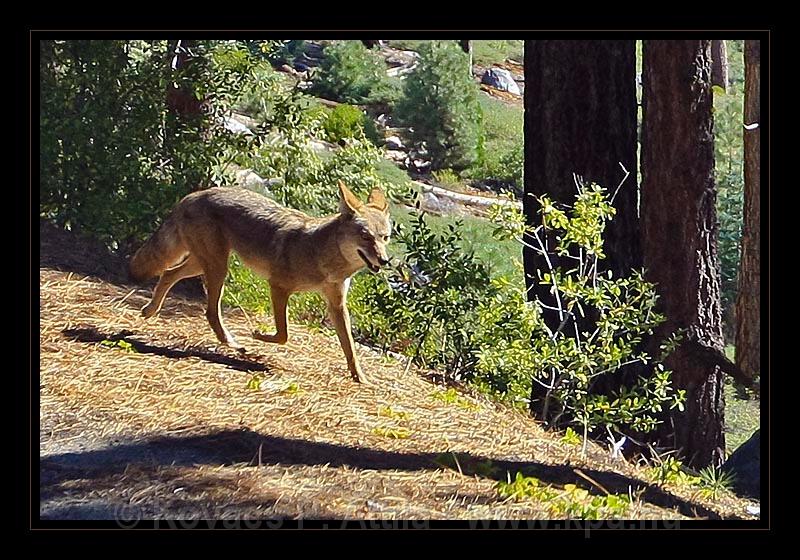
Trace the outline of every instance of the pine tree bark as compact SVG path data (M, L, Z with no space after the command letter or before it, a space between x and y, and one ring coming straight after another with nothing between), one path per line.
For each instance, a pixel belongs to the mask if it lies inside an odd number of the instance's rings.
M673 387L685 390L687 397L684 411L672 410L657 434L662 444L682 450L685 459L693 466L719 464L724 457L725 441L723 429L724 413L723 376L719 363L704 358L723 353L719 268L717 249L718 228L715 209L714 150L711 81L711 41L685 40L650 40L643 43L643 96L641 213L644 262L649 280L655 282L660 296L660 306L667 319L655 334L655 342L680 329L686 329L687 340L666 359L666 367L673 371Z
M726 44L724 40L712 40L712 85L720 86L723 90L727 90L729 81L728 78L728 62Z
M635 40L610 41L542 40L525 43L525 178L524 211L530 223L535 219L538 204L532 196L546 194L556 201L572 204L577 193L572 173L582 176L586 183L595 182L612 192L624 176L620 163L631 173L613 201L618 213L608 225L605 242L606 263L618 277L642 265L638 211L638 190L636 182L637 126ZM523 256L529 289L537 270L543 269L542 258L533 251L526 251ZM542 301L550 301L549 290L541 290Z
M736 331L736 363L748 378L755 378L760 372L760 237L760 126L749 130L744 129L744 173L745 177L742 248L738 292L736 307L737 326ZM760 124L760 42L747 40L745 44L745 84L744 119L745 125Z
M606 41L538 40L525 42L525 66L526 86L524 94L525 114L525 192L523 209L529 223L537 222L538 202L530 194L538 196L546 194L556 202L573 204L577 193L573 173L582 177L585 183L595 182L613 192L624 176L620 163L631 173L613 201L618 213L607 227L604 244L607 266L619 277L642 265L636 177L637 155L637 118L635 40ZM536 285L537 270L547 271L544 257L527 248L523 253L527 285L531 299L537 298L547 305L556 305L548 287ZM531 397L531 409L536 414L540 413L543 389L535 382ZM560 324L558 312L544 309L544 319L553 330ZM616 387L598 385L596 391L606 393ZM545 243L552 248L554 239L544 239ZM552 257L553 265L560 266L559 258Z

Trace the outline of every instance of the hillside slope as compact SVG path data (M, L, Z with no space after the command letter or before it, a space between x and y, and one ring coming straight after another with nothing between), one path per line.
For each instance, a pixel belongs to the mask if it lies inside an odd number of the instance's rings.
M138 311L149 299L150 290L119 283L120 262L94 266L104 257L44 226L40 259L40 514L42 518L92 519L169 518L531 519L552 517L550 503L534 501L516 502L500 499L494 485L519 471L559 488L574 483L594 494L630 493L635 499L625 518L747 517L747 502L726 494L714 502L701 499L695 489L651 486L642 468L610 459L606 449L590 444L586 457L525 415L464 392L445 394L426 374L363 347L358 350L364 368L377 383L373 388L351 382L336 337L291 325L287 346L265 345L248 337L256 321L239 310L225 310L227 326L248 349L244 356L218 345L205 319L203 302L170 294L159 317L145 321ZM86 274L93 270L106 271L105 279Z

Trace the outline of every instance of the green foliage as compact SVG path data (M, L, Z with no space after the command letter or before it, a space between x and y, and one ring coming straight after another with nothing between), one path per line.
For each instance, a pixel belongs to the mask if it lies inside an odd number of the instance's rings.
M320 67L313 76L313 91L320 96L345 103L360 104L376 102L391 102L397 99L399 92L397 84L387 76L385 63L379 55L369 50L360 41L349 40L345 41L334 41L325 48L325 57Z
M577 446L581 445L582 441L580 436L570 427L567 428L563 437L562 435L561 441L569 445Z
M434 399L449 404L455 405L462 409L475 411L480 409L480 406L473 402L461 396L453 387L443 391L435 391L430 395Z
M658 464L648 469L648 474L651 480L658 484L672 483L671 484L691 486L700 484L701 478L693 475L686 471L681 461L672 456L667 457L659 460Z
M464 253L459 246L458 223L450 224L444 233L437 234L428 226L424 213L411 216L409 226L397 225L394 244L404 246L405 254L396 268L385 272L385 276L368 276L352 286L349 297L350 307L358 334L383 346L410 356L414 362L427 367L442 367L448 374L456 375L469 369L474 365L472 332L472 324L476 317L475 309L490 287L488 267L482 263L471 253Z
M731 492L736 478L734 474L711 465L702 469L699 474L699 485L701 488L701 493L706 497L712 499L717 499L722 493Z
M40 41L40 215L64 227L86 231L114 249L152 233L164 214L183 196L200 185L213 183L226 163L224 155L229 148L245 149L249 139L229 133L221 124L221 117L233 104L254 63L246 51L228 43L199 41L192 46L192 60L181 69L171 69L172 54L168 41L75 40L63 41ZM194 116L178 115L168 107L166 92L177 85L205 103L206 111Z
M485 136L485 147L483 157L467 171L470 178L477 180L499 181L507 188L520 195L524 186L522 182L524 163L523 110L521 106L511 105L481 94L479 98L483 116L483 132Z
M635 271L625 278L614 278L599 268L604 257L602 242L605 225L614 213L604 189L596 185L579 186L575 204L564 209L545 196L538 198L538 223L527 226L520 210L512 206L494 206L491 217L499 224L496 232L499 237L511 237L543 254L561 256L569 265L540 270L535 281L548 288L555 302L528 301L520 289L498 284L493 301L488 300L480 307L475 336L481 343L475 379L484 388L516 403L524 403L531 394L534 382L545 391L540 414L553 426L575 425L590 431L600 428L649 432L657 426L663 406L682 407L683 393L671 389L671 373L663 368L661 361L677 342L672 337L662 345L662 355L655 361L639 348L643 338L665 319L655 311L657 296L653 285L645 281L641 272ZM592 388L602 376L613 376L624 365L636 363L644 365L652 363L651 374L640 376L633 386L623 387L610 396L593 392ZM561 320L558 328L551 328L542 318L542 305L554 306ZM556 241L547 251L541 238L546 234Z
M396 114L401 121L413 128L412 138L414 142L425 144L431 155L433 170L449 167L459 171L477 162L483 151L483 140L481 128L481 110L478 100L478 87L472 80L468 67L468 57L454 41L432 41L421 46L419 63L406 79L403 99L397 105Z
M458 174L451 169L446 168L432 172L433 179L442 187L452 190L459 190L462 186L462 181Z
M375 427L372 431L373 434L383 437L391 439L406 439L410 437L412 433L408 428L400 427L393 427Z
M518 501L532 500L548 503L551 516L558 517L597 520L625 516L632 502L629 496L616 494L609 494L605 496L599 496L591 495L587 490L580 488L573 484L566 484L561 491L549 485L545 485L538 479L534 477L526 477L518 472L514 480L506 482L501 481L497 483L496 489L500 498Z
M280 203L318 216L335 212L338 206L338 181L343 180L354 193L365 198L374 187L381 187L390 197L396 189L396 185L382 181L377 172L377 167L382 158L380 151L361 134L333 153L330 157L324 158L309 144L308 137L320 135L326 121L324 112L311 110L304 94L294 90L290 92L279 92L271 99L272 113L266 124L272 129L253 158L247 164L263 177L273 179L273 184L270 188L272 194Z
M341 104L334 108L329 114L324 124L324 128L327 138L330 142L337 143L344 139L348 139L360 137L365 134L367 122L373 123L361 110L354 106L345 104Z
M524 41L520 40L473 40L472 43L474 63L481 65L490 65L496 63L501 63L509 59L519 62L523 62L523 47Z
M110 348L118 348L122 350L127 353L137 353L137 351L132 344L124 340L104 340L99 343L103 346Z

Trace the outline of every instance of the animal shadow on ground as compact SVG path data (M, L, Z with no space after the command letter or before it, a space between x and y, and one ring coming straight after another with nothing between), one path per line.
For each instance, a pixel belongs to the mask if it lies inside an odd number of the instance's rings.
M115 342L122 341L128 343L136 352L154 354L170 358L184 358L195 357L210 362L223 365L239 371L251 372L260 371L269 371L268 367L262 363L242 358L236 358L199 347L190 347L183 349L172 348L148 343L132 338L135 333L127 330L123 330L115 334L101 332L93 327L70 328L61 331L66 337L80 342L91 343L98 343L106 341Z
M259 465L324 465L375 470L419 471L442 468L441 458L447 454L390 451L318 442L261 434L245 428L240 430L222 430L200 435L165 435L91 451L51 455L40 460L40 500L56 498L65 492L75 492L74 486L65 491L60 488L61 483L81 480L87 490L93 489L93 481L100 482L106 478L121 474L131 465L153 468L158 465L170 466L225 465L250 464L254 469ZM552 465L536 462L506 461L465 453L459 455L459 467L466 476L478 475L497 480L505 480L508 473L520 472L527 476L535 476L545 483L561 485L575 484L593 494L604 495L596 486L577 474L573 468L565 465ZM610 492L628 494L629 488L641 492L640 499L651 504L676 510L686 516L720 519L715 512L671 494L647 482L613 472L581 468L581 472ZM494 467L488 472L476 473L471 467L488 463Z

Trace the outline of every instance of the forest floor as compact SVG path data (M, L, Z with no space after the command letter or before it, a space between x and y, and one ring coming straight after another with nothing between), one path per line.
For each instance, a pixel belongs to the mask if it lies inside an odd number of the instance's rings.
M40 517L46 519L312 519L552 519L553 501L500 499L496 484L521 472L565 494L572 483L599 497L607 492L632 496L632 504L623 516L630 519L753 518L746 510L753 503L725 492L712 500L695 488L650 482L646 470L623 460L612 460L606 448L589 442L585 454L524 414L460 389L447 392L433 381L433 373L414 369L361 345L358 350L363 368L376 383L370 387L351 382L336 337L290 325L290 342L284 346L264 345L249 338L255 318L239 310L225 309L226 324L248 349L243 355L218 344L205 320L202 300L186 297L192 290L170 294L159 317L145 321L138 311L149 300L151 286L135 287L124 283L124 263L68 233L44 224L40 226Z

